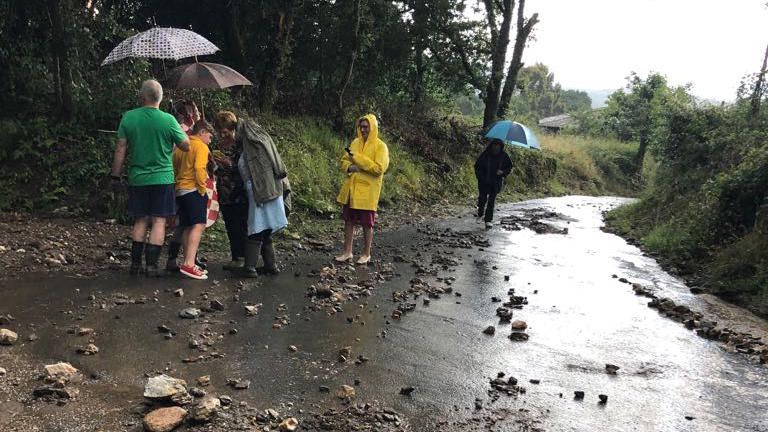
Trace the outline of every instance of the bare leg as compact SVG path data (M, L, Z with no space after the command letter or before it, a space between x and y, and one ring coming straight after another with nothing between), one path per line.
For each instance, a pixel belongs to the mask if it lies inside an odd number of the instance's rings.
M136 242L144 242L146 234L148 223L148 217L143 217L139 218L136 218L134 222L132 233L132 240Z
M354 229L354 225L349 222L345 222L344 231L344 250L342 255L335 258L337 262L338 261L342 262L350 260L352 258L353 252Z
M198 249L202 234L205 228L205 224L196 224L186 229L184 233L184 265L191 267L195 265L195 257Z
M152 217L152 226L150 234L149 243L153 245L158 245L162 246L164 242L165 236L165 228L166 218L162 217Z
M363 227L364 241L364 248L363 252L362 257L370 257L371 253L373 237L373 227Z
M344 255L351 255L353 252L354 230L354 225L350 222L345 223L344 238Z

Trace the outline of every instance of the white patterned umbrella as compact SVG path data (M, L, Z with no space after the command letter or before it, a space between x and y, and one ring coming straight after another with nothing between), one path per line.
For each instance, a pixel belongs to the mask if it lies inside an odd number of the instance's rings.
M130 57L170 59L177 60L184 58L212 54L220 49L202 36L190 30L171 28L156 27L135 35L125 40L115 47L103 62L102 66Z

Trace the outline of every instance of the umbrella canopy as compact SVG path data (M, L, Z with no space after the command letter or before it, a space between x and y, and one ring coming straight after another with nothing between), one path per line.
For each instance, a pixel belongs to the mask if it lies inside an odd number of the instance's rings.
M220 49L202 36L190 30L171 28L156 27L128 38L115 47L103 62L102 66L113 63L126 58L133 57L169 59L177 60L189 57L213 54Z
M505 144L518 146L526 148L540 149L540 145L538 140L532 131L527 127L519 123L507 120L498 121L491 126L485 136L487 138L503 140Z
M231 68L220 64L200 62L196 62L177 67L170 71L167 78L164 83L166 87L178 90L183 89L217 89L243 85L253 85L250 81Z

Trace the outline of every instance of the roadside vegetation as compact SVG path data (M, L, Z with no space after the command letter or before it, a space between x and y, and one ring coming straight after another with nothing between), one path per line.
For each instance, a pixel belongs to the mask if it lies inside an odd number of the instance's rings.
M637 240L664 264L686 277L691 283L763 315L768 315L768 124L768 112L762 108L763 97L761 76L748 77L739 92L737 102L731 105L717 106L699 102L683 88L669 89L660 75L651 75L646 79L632 78L626 93L609 101L609 107L592 123L607 130L606 125L625 124L629 135L645 140L650 154L657 163L651 180L638 202L617 209L606 215L609 229ZM646 123L633 123L621 116L636 116L638 111L645 113Z

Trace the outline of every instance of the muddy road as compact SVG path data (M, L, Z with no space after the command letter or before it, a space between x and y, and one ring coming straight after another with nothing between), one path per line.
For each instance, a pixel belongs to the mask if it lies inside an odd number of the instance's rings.
M188 420L178 430L246 431L281 430L279 424L289 417L299 420L298 430L520 431L768 431L768 367L759 363L768 330L767 322L705 294L693 295L682 281L664 272L653 260L617 236L601 232L601 212L625 201L613 198L562 197L500 207L494 228L487 231L469 215L401 228L377 237L376 263L366 268L330 265L336 242L285 241L280 249L284 270L278 277L246 280L231 277L213 265L209 281L130 279L126 272L104 270L97 278L30 276L21 280L0 282L0 326L19 335L13 345L0 345L0 431L141 431L143 416L161 404L142 397L148 378L161 374L185 380L192 396L213 395L224 403L208 423L196 424ZM78 390L73 397L32 396L43 385L44 365L67 361L80 370L83 378L66 386ZM669 300L672 306L647 307L649 296ZM91 343L100 349L94 356L77 353ZM336 394L345 384L355 391L345 399ZM203 386L197 378L210 376L210 384ZM608 374L606 363L620 368ZM491 325L495 334L483 333Z

